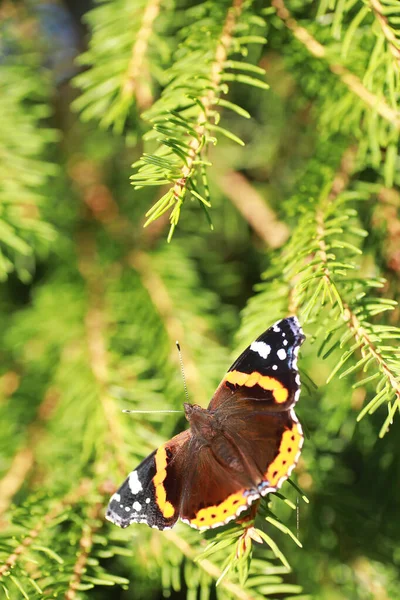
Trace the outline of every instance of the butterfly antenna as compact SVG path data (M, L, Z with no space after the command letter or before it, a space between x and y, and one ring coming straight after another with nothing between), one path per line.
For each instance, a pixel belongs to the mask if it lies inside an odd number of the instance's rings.
M180 345L178 341L176 341L176 344L178 352L182 377L183 381L184 389L186 398L189 403L189 397L186 381L184 369L182 355Z
M184 411L178 410L137 410L123 409L122 411L123 413L134 414L154 414L173 413L181 413Z

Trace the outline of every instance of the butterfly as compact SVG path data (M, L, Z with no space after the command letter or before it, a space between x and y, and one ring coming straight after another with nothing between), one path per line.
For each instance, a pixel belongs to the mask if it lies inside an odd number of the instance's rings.
M297 355L305 336L296 317L288 317L277 322L256 339L239 357L230 368L215 392L207 409L194 404L184 403L184 410L191 427L180 433L153 452L131 473L110 500L106 516L108 520L123 528L133 523L143 523L161 530L171 528L178 519L200 530L221 526L235 519L257 499L280 488L297 464L303 443L302 429L294 411L294 405L300 396L300 378L297 368Z

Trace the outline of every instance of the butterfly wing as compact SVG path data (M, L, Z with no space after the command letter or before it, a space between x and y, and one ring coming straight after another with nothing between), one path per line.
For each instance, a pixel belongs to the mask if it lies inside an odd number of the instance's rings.
M260 495L254 486L251 478L233 445L224 436L220 436L211 445L205 445L194 450L192 455L194 460L190 461L191 467L185 489L182 495L181 516L182 521L200 530L217 527L229 522L246 509Z
M191 435L190 430L186 430L167 442L147 457L127 478L110 500L106 515L106 519L123 528L133 523L145 523L150 526L161 530L171 528L178 518L184 468L185 451Z
M303 434L301 426L292 408L286 411L278 411L274 413L262 410L259 401L247 400L243 402L239 397L240 410L232 409L229 421L225 419L224 408L218 417L227 423L223 434L236 446L257 484L257 489L262 496L269 492L277 490L290 475L298 461L303 443Z
M297 356L299 348L305 338L299 323L296 317L289 317L279 321L269 328L246 349L232 365L217 389L208 408L212 411L226 403L231 403L234 398L236 403L239 397L263 401L264 410L275 412L288 410L298 399L300 391L300 380L297 368Z

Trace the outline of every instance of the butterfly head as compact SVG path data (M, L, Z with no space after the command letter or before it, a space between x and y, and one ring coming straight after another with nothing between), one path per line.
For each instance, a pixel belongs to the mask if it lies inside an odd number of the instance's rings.
M185 415L190 424L192 432L196 434L199 438L203 438L204 440L209 441L215 436L216 430L214 417L212 413L198 405L194 404L184 403Z

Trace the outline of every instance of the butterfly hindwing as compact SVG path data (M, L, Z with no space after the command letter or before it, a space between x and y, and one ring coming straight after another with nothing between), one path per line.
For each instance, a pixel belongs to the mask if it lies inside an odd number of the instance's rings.
M191 462L191 468L188 477L187 487L182 499L181 512L181 519L186 523L197 529L206 529L220 526L232 520L247 508L259 495L253 487L251 477L245 468L235 447L222 435L213 441L212 445L206 445L197 449L193 448L192 457L196 459Z
M303 443L303 434L301 426L293 410L272 412L260 410L260 402L252 400L240 401L241 409L233 411L225 432L237 447L247 464L250 471L257 474L256 484L260 495L264 495L281 487L282 483L288 478L298 461ZM222 420L224 417L224 408L222 408Z

